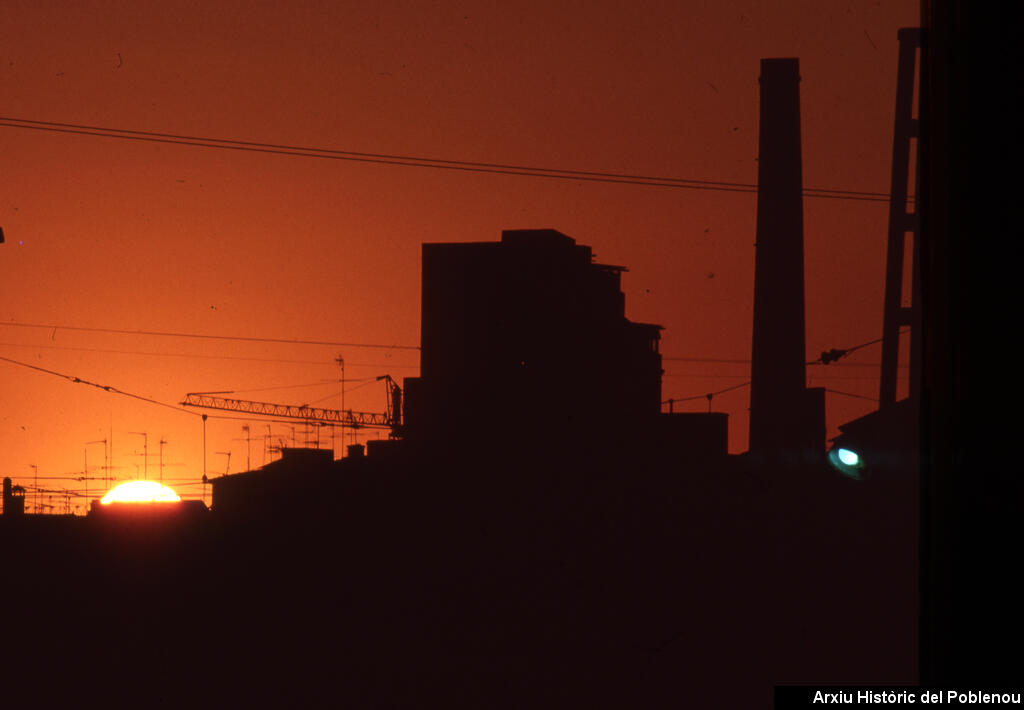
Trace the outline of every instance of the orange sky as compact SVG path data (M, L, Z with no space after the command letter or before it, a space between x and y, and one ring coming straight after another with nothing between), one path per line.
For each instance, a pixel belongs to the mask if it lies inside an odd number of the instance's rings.
M0 14L5 40L0 51L0 116L356 151L745 183L756 182L759 59L790 55L801 58L804 187L888 192L898 27L918 25L918 2L546 2L527 3L383 2L166 2L6 3ZM76 136L0 126L0 220L7 242L0 246L1 322L403 345L418 345L421 242L498 240L502 229L552 227L594 248L600 262L627 265L623 281L629 318L665 325L662 350L665 357L750 360L755 195L408 168ZM340 353L349 379L418 374L416 351L133 336L0 325L0 355L172 404L189 391L236 390L240 398L337 407ZM114 476L141 474L143 437L128 432L148 432L150 479L158 475L158 441L164 439L165 478L197 481L203 470L200 419L0 361L0 473L31 486L35 464L46 487L83 489L82 475L86 442L113 437ZM887 203L806 199L805 232L808 356L880 338ZM747 381L749 364L666 360L663 394L678 400ZM809 384L876 398L878 369L879 347L861 349L841 366L809 368ZM218 473L246 466L242 421L209 420L206 467ZM745 451L747 388L715 397L715 409L730 414L730 450ZM828 429L875 408L871 401L829 394ZM346 407L383 411L383 384L351 382ZM89 474L100 476L104 446L88 445ZM252 465L263 464L263 439L253 438ZM291 429L275 423L272 437L291 441ZM703 398L676 409L707 410ZM254 438L267 433L266 424L253 423ZM186 498L202 488L177 486Z

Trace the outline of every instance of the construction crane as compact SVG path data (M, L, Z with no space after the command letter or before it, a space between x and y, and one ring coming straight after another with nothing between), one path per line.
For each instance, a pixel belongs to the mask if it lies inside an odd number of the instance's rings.
M376 378L377 381L385 380L388 388L387 393L386 415L391 423L391 438L396 438L401 435L402 417L402 390L390 375L386 374Z
M390 429L390 438L400 438L401 428L402 390L389 375L381 375L377 380L386 380L388 387L388 397L386 411L382 413L332 409L244 400L221 396L216 392L187 393L180 404L184 406L230 411L254 415L294 419L310 422L334 423L355 428L365 427Z

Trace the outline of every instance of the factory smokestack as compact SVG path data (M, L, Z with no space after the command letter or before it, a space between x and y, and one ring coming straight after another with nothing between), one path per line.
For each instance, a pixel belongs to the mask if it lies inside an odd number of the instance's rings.
M758 182L749 443L752 455L805 460L809 453L824 450L824 390L806 388L805 357L805 322L799 64L797 58L761 59Z

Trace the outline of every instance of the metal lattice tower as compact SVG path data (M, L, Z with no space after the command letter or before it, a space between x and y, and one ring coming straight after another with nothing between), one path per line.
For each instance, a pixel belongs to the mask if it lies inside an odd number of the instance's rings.
M912 155L914 160L915 197L919 193L920 137L919 120L913 115L915 74L917 55L921 42L921 31L916 28L903 28L898 31L899 49L892 168L892 176L884 304L881 375L880 380L880 409L896 403L899 364L900 328L910 327L910 354L909 395L913 399L919 395L921 338L920 287L920 220L916 198L912 204L908 196ZM911 270L910 305L903 306L904 275L909 257ZM907 243L909 238L911 246L908 254Z

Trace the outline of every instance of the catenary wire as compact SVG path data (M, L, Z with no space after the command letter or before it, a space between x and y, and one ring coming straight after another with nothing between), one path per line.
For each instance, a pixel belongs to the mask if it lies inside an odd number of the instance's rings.
M288 360L280 358L245 358L238 356L212 356L191 352L148 352L141 350L128 350L112 348L90 347L73 347L66 345L46 345L12 342L0 342L0 347L23 347L41 350L69 350L77 352L99 352L111 354L137 354L137 356L144 356L158 358L193 358L201 360L239 360L257 363L278 363L300 365L329 365L334 367L334 363L330 363L320 360ZM391 366L395 367L412 367L410 366ZM349 363L353 366L358 363Z
M700 395L695 395L683 398L673 398L660 402L664 404L691 401L701 399L707 399L715 396L750 384L750 381L715 392ZM846 356L855 351L874 344L882 342L882 337L841 350L833 349L833 359ZM832 390L825 388L828 392L875 401L879 400L868 397ZM828 364L824 358L827 353L823 353L821 358L804 364L808 365ZM662 358L677 360L689 360L686 358ZM695 361L705 361L712 362L716 360L710 360L691 359ZM718 361L738 363L750 361ZM910 329L900 330L901 335Z
M750 385L750 381L747 381L718 391L704 394L691 396L683 398L672 398L662 401L661 404L673 404L683 402L709 398Z
M270 343L278 343L298 345L321 345L343 347L406 350L420 350L419 346L392 344L366 343L259 337L201 334L177 332L121 329L97 327L74 326L54 324L45 324L8 321L0 322L0 326L34 328L48 329L54 331L63 330L89 332L102 332L116 334L202 339Z
M62 378L74 383L87 385L110 393L124 396L160 406L195 416L201 416L201 414L147 397L125 391L115 387L92 382L81 378L5 357L0 356L0 360Z
M828 388L825 388L825 391L829 393L834 394L860 399L866 400L878 403L880 399L872 397L840 391Z
M122 129L108 129L97 127L0 117L0 126L119 139L221 149L403 166L569 180L717 191L757 193L757 186L748 184L652 177L589 171L525 167L463 161L408 157L313 148L207 138L180 136ZM805 197L878 202L890 202L890 197L885 193L878 193L808 188L802 191Z
M126 349L92 348L4 342L0 342L0 347L11 347L38 350L50 350L147 356L242 361L290 364L306 364L336 367L336 363L323 360L314 360L271 358L263 358L221 355L211 355L192 353L165 353L149 351L139 351ZM417 369L419 365L414 365L391 363L346 362L346 367L364 367L410 369Z
M126 129L103 127L8 117L0 117L0 121L22 124L30 124L60 128L68 128L109 133L136 135L173 139L258 147L374 158L389 160L405 160L502 169L646 180L748 188L757 188L754 184L617 173L562 169L432 158L428 157L362 152L247 141L193 136ZM832 189L805 188L805 191L890 198L889 193Z

